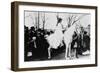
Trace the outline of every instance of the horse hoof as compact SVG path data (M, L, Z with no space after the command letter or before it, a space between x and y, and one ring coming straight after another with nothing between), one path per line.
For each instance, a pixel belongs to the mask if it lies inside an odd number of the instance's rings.
M69 60L70 60L74 59L70 57Z
M50 56L49 58L48 56L48 60L51 60Z
M65 60L69 60L69 58L65 58Z

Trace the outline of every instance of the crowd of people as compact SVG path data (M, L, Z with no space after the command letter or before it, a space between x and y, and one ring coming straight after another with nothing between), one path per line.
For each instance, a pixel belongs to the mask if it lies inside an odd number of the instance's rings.
M86 50L90 51L90 36L89 36L87 31L85 31L83 27L80 27L81 31L79 35L75 32L74 31L73 37L72 35L73 40L71 44L71 49L73 50L71 51L76 50L76 57L79 58L78 55L83 55L83 52L88 51Z
M42 28L36 29L33 25L30 29L26 26L24 26L24 48L25 46L24 53L24 60L27 61L42 60L44 60L48 58L48 49L47 49L49 46L49 44L46 38L48 36L54 33L54 31L50 30L40 29ZM78 55L82 55L82 53L88 50L90 50L90 37L87 33L89 32L85 31L83 27L79 27L81 28L81 32L78 36L75 31L72 37L73 37L73 40L71 44L71 49L73 49L71 50L76 49L76 56L78 59ZM61 53L62 51L63 53L66 47L66 45L64 43L63 41L63 46L57 47L60 48L52 51L54 55Z

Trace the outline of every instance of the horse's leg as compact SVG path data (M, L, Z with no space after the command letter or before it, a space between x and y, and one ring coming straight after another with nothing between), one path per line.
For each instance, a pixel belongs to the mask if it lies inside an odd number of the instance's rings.
M66 44L65 55L65 59L68 60L68 44Z
M49 45L48 50L48 59L52 58L51 57L51 47Z
M77 51L75 47L75 50L74 57L77 58L77 54L76 51Z
M69 42L68 48L69 52L68 53L69 59L71 59L71 51L72 53L71 48L71 44Z

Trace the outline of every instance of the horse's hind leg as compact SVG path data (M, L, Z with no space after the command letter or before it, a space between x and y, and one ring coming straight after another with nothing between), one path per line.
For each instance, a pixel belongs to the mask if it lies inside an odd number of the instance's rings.
M68 47L68 56L70 60L72 58L71 53L72 55L71 44L69 44Z
M65 57L66 61L67 60L71 59L71 45L69 44L67 45L66 46Z
M65 54L65 59L68 60L68 45L66 45Z
M52 58L51 57L51 47L49 45L48 50L48 59Z

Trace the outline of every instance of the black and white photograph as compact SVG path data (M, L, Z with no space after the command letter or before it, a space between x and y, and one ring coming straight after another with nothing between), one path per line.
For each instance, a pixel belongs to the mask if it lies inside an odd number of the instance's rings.
M24 29L24 48L24 61L36 61L53 60L66 60L83 59L89 59L91 54L89 53L91 52L90 45L91 36L90 32L91 20L91 14L87 13L80 13L62 12L57 12L39 11L26 11L28 10L24 11L24 22L25 20Z
M16 2L12 3L12 52L12 70L18 71L18 70L22 71L27 70L33 70L50 69L65 68L84 67L97 66L97 7L93 6L72 5L62 4L57 4L41 3L21 2Z

